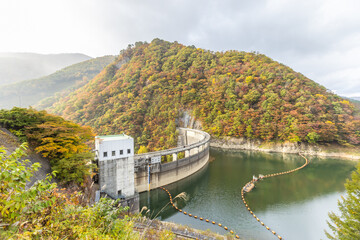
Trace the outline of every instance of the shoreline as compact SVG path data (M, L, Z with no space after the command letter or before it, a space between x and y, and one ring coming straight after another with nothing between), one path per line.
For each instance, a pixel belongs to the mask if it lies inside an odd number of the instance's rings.
M210 141L210 147L217 149L238 151L236 150L247 150L264 152L271 153L276 153L297 154L301 153L305 155L323 157L329 157L345 159L353 161L360 161L360 149L352 148L348 148L335 144L321 145L319 144L317 145L305 143L292 143L288 142L284 143L274 143L264 142L260 140L255 140L243 138L226 137L220 138L216 138L212 137Z

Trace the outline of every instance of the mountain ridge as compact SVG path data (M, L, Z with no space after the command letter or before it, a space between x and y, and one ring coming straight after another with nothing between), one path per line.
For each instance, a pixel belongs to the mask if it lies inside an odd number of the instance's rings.
M138 42L122 51L118 58L87 84L53 106L50 110L71 120L94 127L98 134L111 134L125 132L134 137L138 146L143 145L152 150L170 147L176 145L175 131L178 120L185 111L190 112L193 117L202 124L202 129L217 137L225 136L240 137L269 141L322 143L335 142L342 144L356 145L360 143L360 119L354 115L354 105L304 76L262 54L235 51L215 52L158 39L154 39L151 43Z
M78 53L45 54L33 53L26 53L0 52L0 86L34 78L38 78L50 74L67 66L90 59L91 57L84 54Z
M11 108L15 106L21 107L22 106L32 106L36 105L36 108L43 109L75 89L76 89L85 84L100 72L103 68L114 60L116 56L106 56L102 57L94 58L71 65L61 69L47 76L29 80L20 81L20 82L8 85L0 86L0 108Z

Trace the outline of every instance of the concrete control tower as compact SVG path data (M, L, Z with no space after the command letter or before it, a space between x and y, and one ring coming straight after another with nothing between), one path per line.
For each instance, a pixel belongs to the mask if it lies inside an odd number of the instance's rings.
M113 198L127 198L131 197L135 194L134 175L134 139L131 137L124 134L119 135L95 136L95 144L96 156L98 160L99 170L99 178L100 190Z

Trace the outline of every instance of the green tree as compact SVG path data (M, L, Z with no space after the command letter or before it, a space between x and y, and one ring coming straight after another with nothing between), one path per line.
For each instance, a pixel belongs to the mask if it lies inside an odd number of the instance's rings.
M360 163L356 169L351 176L351 180L347 180L345 186L347 195L344 197L342 197L341 201L338 201L339 210L341 211L339 216L332 212L328 214L332 223L328 222L328 224L331 230L333 235L327 232L325 233L329 239L344 240L349 240L360 239Z
M14 222L22 216L26 218L28 215L33 214L48 206L52 203L50 199L45 196L57 186L54 184L50 184L51 176L50 176L43 180L37 181L34 185L27 189L25 188L26 184L34 174L39 169L40 165L38 162L30 166L25 166L31 161L27 160L21 161L19 160L26 155L25 152L27 148L27 144L25 143L8 156L4 148L0 148L0 222L3 222L5 226L9 225Z
M316 143L319 139L319 137L317 133L315 132L311 132L307 134L306 139L309 143Z
M7 155L6 150L0 147L0 239L139 239L139 235L133 231L133 219L124 214L124 208L120 207L116 207L119 203L110 199L103 198L96 204L92 206L81 206L82 195L77 193L69 194L64 190L58 191L56 183L50 183L51 177L39 181L29 188L25 188L26 184L39 168L41 164L37 163L27 167L28 160L22 161L20 159L25 156L26 144L22 144L20 148L16 149L14 153Z
M91 160L94 159L94 154L91 152L83 152L79 153L73 154L65 158L63 158L56 162L53 166L53 170L57 172L59 180L66 182L74 182L79 184L83 183L86 176L90 176L93 170L96 166L93 164L91 164Z

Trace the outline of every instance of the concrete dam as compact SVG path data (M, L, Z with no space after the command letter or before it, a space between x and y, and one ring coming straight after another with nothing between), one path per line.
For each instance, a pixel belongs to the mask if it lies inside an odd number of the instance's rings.
M135 155L134 160L135 174L135 188L138 193L142 192L170 184L189 176L198 171L208 163L209 157L209 147L210 135L202 131L184 128L179 128L179 139L177 148L166 150ZM150 163L152 159L158 159L162 156L168 156L172 156L173 161L165 163L157 162ZM183 159L177 159L181 152L184 157Z
M134 154L134 140L130 136L124 135L96 136L95 139L96 157L99 169L99 177L100 193L105 194L113 198L130 199L134 199L140 193L176 182L193 174L207 165L209 159L210 135L203 131L185 128L177 128L179 134L178 141L178 147L171 149L141 154ZM167 156L172 156L167 158L173 161L162 163L161 159Z

